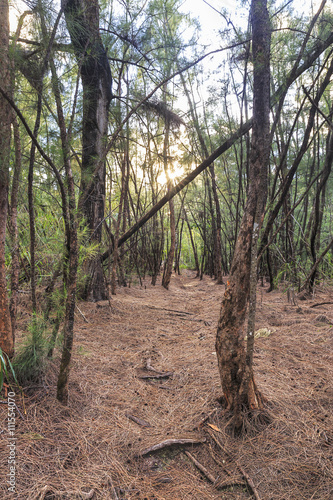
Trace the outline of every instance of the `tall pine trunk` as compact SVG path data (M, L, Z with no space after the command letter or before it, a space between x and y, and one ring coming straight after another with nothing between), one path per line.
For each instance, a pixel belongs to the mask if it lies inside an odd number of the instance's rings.
M108 123L108 112L111 99L111 88L112 78L108 58L99 34L99 6L97 0L68 0L65 6L65 14L67 26L74 49L76 58L81 71L83 94L82 141L81 196L78 203L89 229L89 243L101 244L104 215L105 195L105 179L106 175L105 162L100 162L104 152ZM85 270L87 277L85 288L82 293L84 298L91 298L95 300L101 300L107 297L101 260L99 256L87 262Z
M4 98L0 95L0 202L0 348L11 358L14 353L14 338L11 326L11 322L8 301L5 259L5 244L8 203L9 179L9 164L12 114L10 106ZM9 56L8 52L9 42L9 6L7 0L0 0L0 73L1 85L9 95L11 93Z

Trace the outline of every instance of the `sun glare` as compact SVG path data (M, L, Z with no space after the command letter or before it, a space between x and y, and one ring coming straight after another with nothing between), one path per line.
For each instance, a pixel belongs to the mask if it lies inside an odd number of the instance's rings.
M18 21L21 15L24 11L28 10L27 7L22 0L16 0L15 2L11 2L9 6L9 14L10 32L12 33L16 31L18 23Z
M169 177L172 181L174 181L183 177L184 175L184 170L182 166L180 165L173 165L172 169L168 171ZM157 182L161 185L165 185L167 184L167 180L165 172L163 170L157 178Z

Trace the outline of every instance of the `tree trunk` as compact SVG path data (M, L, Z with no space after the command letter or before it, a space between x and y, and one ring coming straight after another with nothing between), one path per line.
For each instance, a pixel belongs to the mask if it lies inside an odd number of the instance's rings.
M194 241L190 224L188 219L186 210L184 210L185 214L185 217L188 228L190 239L194 257L196 274L196 277L199 277L200 272L200 268L199 263L197 252Z
M78 234L78 227L74 179L71 167L70 152L71 128L67 131L56 70L52 58L50 64L52 72L52 84L57 107L57 111L65 170L66 176L67 198L63 200L63 210L66 238L66 247L64 267L66 268L65 275L66 294L65 313L63 332L63 346L59 374L57 384L57 399L64 404L68 404L68 397L69 393L68 389L71 357L74 337L74 329L77 283L77 276L79 255ZM57 325L55 325L54 335L56 335L57 329ZM54 337L51 341L56 341Z
M173 265L175 253L176 241L176 226L174 206L173 199L169 199L170 223L170 244L165 271L162 281L162 286L166 289L168 289L171 279ZM169 177L168 170L168 156L169 142L170 124L169 119L166 119L165 126L164 146L163 151L163 156L164 170L166 175L167 181L167 188L169 192L172 188L172 182Z
M0 348L11 358L14 353L14 338L11 326L11 322L8 301L5 261L5 243L8 203L9 177L9 163L12 113L11 108L7 101L1 95L0 100L0 205ZM9 8L7 0L0 0L0 58L1 62L0 69L0 78L2 86L9 95L11 93L9 56L8 52L9 40Z
M121 219L123 216L123 207L126 191L127 182L126 177L128 173L128 168L125 166L128 162L128 150L124 150L124 156L122 161L121 174L121 189L119 205L118 212L118 217L116 223L114 242L113 261L112 265L111 278L111 294L116 296L116 288L117 266L119 254L118 244L120 227Z
M317 259L317 248L319 248L319 244L317 244L317 240L319 240L322 217L320 210L321 205L320 200L321 195L324 196L326 185L331 172L333 161L333 132L330 130L327 137L326 146L326 156L323 171L317 190L315 200L313 214L314 212L313 224L310 241L311 254L313 261L313 265L304 285L302 289L306 289L309 293L313 292L315 281L317 274L318 266L322 259Z
M17 303L19 283L19 275L20 271L19 260L18 230L17 219L17 211L18 195L21 166L21 145L19 127L16 116L13 122L15 157L15 162L12 185L10 205L10 211L9 228L11 244L12 261L11 278L11 286L10 309L12 332L14 339L15 337L16 320L17 310Z
M89 243L101 243L104 214L105 194L105 162L96 170L99 160L103 156L107 134L109 105L112 97L111 90L112 79L108 59L99 34L99 8L97 0L68 0L65 6L65 12L67 27L71 37L77 61L81 69L81 75L83 91L82 146L81 191L79 206L85 219L90 232ZM97 300L106 299L107 296L101 259L99 257L88 261L85 271L88 277L82 297Z
M255 300L257 239L267 193L267 178L270 142L269 118L270 56L270 24L266 0L252 0L251 9L253 66L254 72L253 95L254 99L253 122L249 167L249 177L247 201L236 243L228 284L223 301L216 339L216 349L222 388L228 408L233 413L232 426L238 430L242 429L244 412L262 408L262 400L254 382L253 371L253 344L254 334ZM251 298L249 315L250 323L247 345L244 340L246 334L245 323L249 297Z

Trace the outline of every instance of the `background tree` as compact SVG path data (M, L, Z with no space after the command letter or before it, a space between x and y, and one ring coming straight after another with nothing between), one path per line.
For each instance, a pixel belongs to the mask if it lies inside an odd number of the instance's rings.
M0 137L0 348L11 358L14 353L14 333L11 327L7 290L6 268L5 257L5 244L8 204L10 147L12 114L10 106L3 96L0 96L0 126L1 130ZM0 0L0 58L1 62L0 73L1 84L3 88L9 95L11 91L10 64L9 57L9 6L7 0Z

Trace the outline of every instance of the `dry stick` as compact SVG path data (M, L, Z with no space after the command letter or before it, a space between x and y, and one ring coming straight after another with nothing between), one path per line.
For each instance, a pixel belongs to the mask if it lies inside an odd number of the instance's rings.
M156 374L138 376L139 379L153 379L151 378L158 379L168 378L171 377L173 374L173 372L167 372L163 373L154 373Z
M232 474L227 468L224 463L223 463L217 458L215 453L214 453L210 444L209 445L210 454L215 463L229 476L232 476Z
M162 307L159 307L147 305L146 307L150 308L148 309L160 310L169 312L178 313L182 315L193 315L193 313L184 311L175 310Z
M326 305L333 304L333 302L331 301L324 301L326 302L317 303L310 306L309 307L309 308L313 308L318 307L322 305Z
M55 491L53 488L46 485L39 492L40 496L35 498L37 499L35 500L44 500L45 497L47 493L52 491L52 494L59 496L57 497L68 496L72 496L74 497L79 496L83 499L87 500L92 499L95 493L95 489L91 489L87 494L87 492L77 491Z
M186 456L191 460L194 464L203 474L210 482L214 484L216 483L216 479L200 462L187 451L185 451Z
M76 304L76 307L86 323L89 323L88 319L87 319L78 306Z
M232 456L221 444L209 429L208 428L208 432L214 441L221 450L228 456L230 460L234 461L237 467L243 476L247 483L256 500L261 500L258 492L251 478L242 467L237 460L235 460Z
M206 440L205 438L201 439L197 439L185 438L183 439L170 439L163 441L144 450L136 455L134 456L137 457L142 457L150 453L158 450L176 445L180 446L180 445L184 446L192 444L201 444L207 441Z
M131 414L127 413L125 413L125 416L134 422L141 426L146 427L151 427L151 424L150 424L144 420L137 417Z

